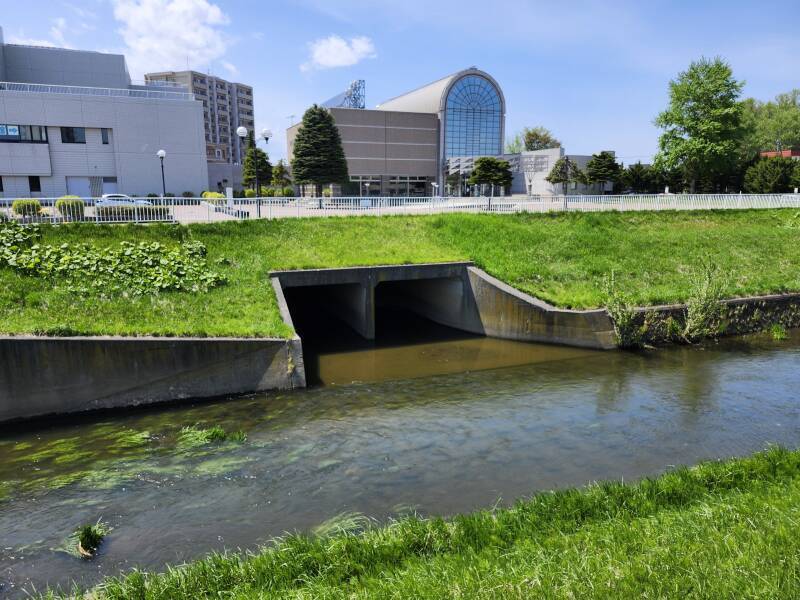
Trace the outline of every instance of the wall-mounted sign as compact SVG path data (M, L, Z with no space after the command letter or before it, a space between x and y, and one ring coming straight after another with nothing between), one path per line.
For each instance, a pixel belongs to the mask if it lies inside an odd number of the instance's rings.
M10 136L19 136L19 126L17 125L7 125L7 135Z

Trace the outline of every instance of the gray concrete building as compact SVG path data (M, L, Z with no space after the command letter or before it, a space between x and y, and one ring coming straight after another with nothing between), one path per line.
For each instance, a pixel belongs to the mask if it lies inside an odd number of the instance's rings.
M70 194L86 197L116 192L138 195L162 192L160 162L155 153L160 149L166 150L165 169L166 191L178 195L188 190L198 194L208 186L202 105L188 89L178 86L132 84L123 56L96 52L4 44L0 29L0 198L53 197Z
M359 195L414 196L432 195L436 183L442 193L446 162L450 157L494 155L502 154L505 125L505 101L499 84L488 74L473 67L447 76L432 83L382 103L374 109L330 108L340 133L348 165L351 186L343 192ZM292 156L294 139L300 126L299 122L287 130L288 154Z
M235 132L239 126L243 126L250 131L254 131L253 87L240 83L231 82L218 77L190 70L186 71L168 71L145 74L145 81L152 84L177 83L187 87L202 104L205 130L206 154L208 163L209 189L223 191L224 187L242 188L241 171L246 149Z

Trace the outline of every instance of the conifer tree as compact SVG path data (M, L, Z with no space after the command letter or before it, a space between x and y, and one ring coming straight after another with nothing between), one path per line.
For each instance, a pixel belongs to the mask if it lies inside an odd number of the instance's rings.
M296 184L313 184L315 188L315 195L319 195L321 186L334 183L345 184L348 179L347 165L339 133L332 115L328 110L315 104L305 112L295 140L292 162L292 173Z

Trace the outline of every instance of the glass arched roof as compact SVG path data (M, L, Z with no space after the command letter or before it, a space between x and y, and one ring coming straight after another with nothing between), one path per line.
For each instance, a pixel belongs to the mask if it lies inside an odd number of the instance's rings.
M445 107L445 157L498 155L502 153L502 103L500 94L494 84L484 77L471 74L460 78L449 90Z

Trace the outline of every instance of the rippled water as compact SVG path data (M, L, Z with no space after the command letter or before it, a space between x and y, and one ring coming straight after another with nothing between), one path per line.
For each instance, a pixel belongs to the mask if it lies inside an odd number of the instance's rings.
M796 331L787 342L774 342L764 337L727 341L702 348L672 348L638 354L588 351L466 338L430 344L323 354L317 363L321 378L335 385L291 392L93 417L0 430L0 513L0 594L16 596L23 587L65 584L76 579L84 584L135 566L153 569L200 556L212 549L252 547L288 530L307 530L342 512L356 511L381 520L414 509L425 514L451 514L514 499L538 490L582 484L599 479L630 479L702 459L745 454L775 442L796 448L800 432L800 336ZM95 561L82 561L58 549L77 525L102 519L114 528ZM182 450L177 443L180 427L197 424L247 432L247 441ZM368 383L389 371L394 378L408 376L394 367L410 361L428 365L427 376ZM530 362L526 365L448 374L467 359L474 369Z

